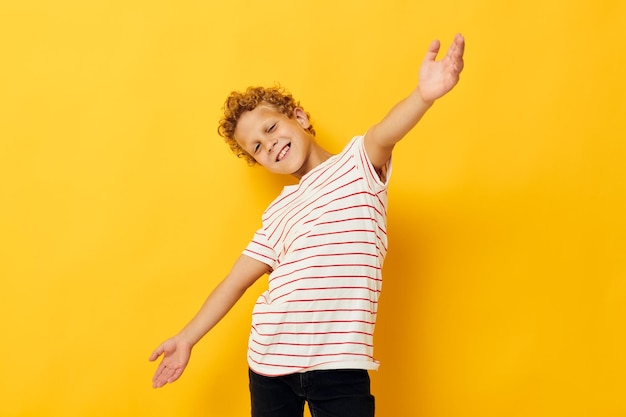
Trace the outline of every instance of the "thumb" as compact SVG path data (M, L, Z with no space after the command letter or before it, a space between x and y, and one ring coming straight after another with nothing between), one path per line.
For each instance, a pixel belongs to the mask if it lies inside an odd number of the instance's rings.
M440 47L440 41L438 40L433 40L430 45L426 54L424 58L424 61L432 62L436 60L435 59L439 51Z
M160 356L164 353L164 349L163 345L160 345L151 355L149 358L149 361L154 361Z

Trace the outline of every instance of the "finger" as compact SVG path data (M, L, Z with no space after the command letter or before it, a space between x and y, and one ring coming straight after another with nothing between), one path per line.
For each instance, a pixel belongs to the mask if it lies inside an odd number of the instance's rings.
M158 388L163 386L167 383L174 373L173 369L168 367L161 364L155 375L153 379L153 387Z
M457 34L454 40L448 49L445 60L448 61L451 66L451 69L457 74L461 72L464 65L463 61L464 45L464 41L463 37L459 34Z
M177 370L172 368L167 368L165 372L163 373L162 378L164 381L163 385L166 383L172 382L176 379L175 378L173 379L174 376L177 372Z
M439 40L433 40L430 45L426 54L423 61L427 61L431 62L435 60L440 48L440 44Z
M456 36L457 44L458 45L460 54L463 54L464 52L465 45L465 41L464 37L461 34L457 34Z
M166 383L167 381L162 378L158 378L158 379L153 380L153 388L159 388L163 387Z
M161 376L162 374L162 368L160 365L159 367L152 378L152 382L153 388L157 388L163 385Z
M462 57L464 53L465 43L464 37L460 34L457 34L454 39L448 51L448 55L452 56L453 57Z
M161 362L157 368L153 377L153 381L156 381L160 379L163 374L165 367L162 362Z
M181 375L183 371L182 367L181 369L177 369L173 374L167 381L169 383L175 382Z
M149 358L149 361L154 361L165 352L164 351L163 345L160 345L151 355Z

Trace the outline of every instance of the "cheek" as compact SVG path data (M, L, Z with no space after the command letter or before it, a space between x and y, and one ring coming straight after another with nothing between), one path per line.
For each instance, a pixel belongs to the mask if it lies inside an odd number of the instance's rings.
M271 163L272 162L268 157L267 155L263 155L256 158L254 159L256 160L258 164L267 169L270 169Z

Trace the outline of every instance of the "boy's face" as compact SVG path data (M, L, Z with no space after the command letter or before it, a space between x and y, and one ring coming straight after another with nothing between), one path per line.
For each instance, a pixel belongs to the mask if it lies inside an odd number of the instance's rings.
M293 175L299 178L307 172L310 168L307 163L310 155L313 137L306 129L311 126L304 110L298 107L294 111L291 118L268 105L262 104L252 110L243 113L238 120L234 135L235 139L243 149L247 152L261 165L273 173Z

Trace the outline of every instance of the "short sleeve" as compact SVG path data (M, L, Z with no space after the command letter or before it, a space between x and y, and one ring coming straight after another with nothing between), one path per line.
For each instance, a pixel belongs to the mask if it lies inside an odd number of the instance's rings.
M354 149L356 162L359 168L362 171L369 188L374 192L378 192L388 188L389 181L392 169L391 158L388 160L384 170L384 181L382 181L367 154L364 142L364 136L360 136L353 139L355 143Z
M270 245L264 233L263 229L259 229L255 234L253 238L246 248L244 249L243 254L268 265L270 268L275 269L278 265L276 253Z

